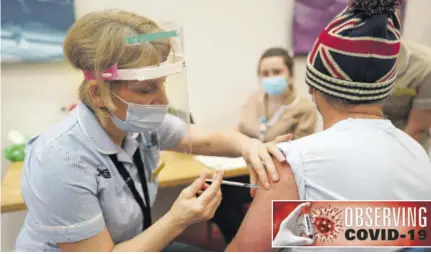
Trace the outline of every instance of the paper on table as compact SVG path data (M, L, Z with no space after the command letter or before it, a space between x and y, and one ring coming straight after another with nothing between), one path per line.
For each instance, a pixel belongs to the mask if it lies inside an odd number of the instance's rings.
M242 157L234 158L223 157L211 156L207 156L197 155L199 156L194 156L194 158L207 166L207 167L218 170L230 170L247 167L247 165L245 161Z

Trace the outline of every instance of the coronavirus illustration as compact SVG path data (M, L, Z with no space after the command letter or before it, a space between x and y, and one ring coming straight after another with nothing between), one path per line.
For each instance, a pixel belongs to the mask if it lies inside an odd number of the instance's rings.
M325 207L313 208L311 214L312 220L316 233L316 238L323 242L332 242L336 240L340 232L344 231L344 220L343 216L342 209L330 207L332 206Z

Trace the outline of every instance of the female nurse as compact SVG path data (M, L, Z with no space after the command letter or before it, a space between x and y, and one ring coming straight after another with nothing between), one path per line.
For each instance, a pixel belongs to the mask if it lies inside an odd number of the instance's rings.
M163 64L173 50L170 41L162 36L167 36L156 23L144 17L126 11L103 11L88 14L77 20L69 30L64 43L64 54L73 67L83 71L85 78L79 88L80 103L70 116L30 141L27 147L22 179L22 194L29 211L16 243L16 250L21 251L155 251L164 250L189 225L211 218L221 201L220 185L223 173L214 174L212 185L205 184L205 173L181 192L169 211L154 224L151 219L151 207L155 200L157 191L157 183L151 179L151 174L157 167L160 149L182 151L191 144L195 153L207 155L230 156L243 156L253 170L251 175L258 176L261 187L269 188L268 174L277 182L278 178L270 154L282 161L283 157L272 142L265 144L235 132L208 132L194 125L189 126L177 117L168 114L168 101L164 85L166 77L163 73L176 72L175 65ZM138 34L144 41L133 46L127 45L125 39Z

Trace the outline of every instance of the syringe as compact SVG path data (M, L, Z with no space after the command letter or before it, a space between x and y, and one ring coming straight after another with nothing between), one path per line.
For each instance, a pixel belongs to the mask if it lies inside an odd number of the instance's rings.
M250 184L238 182L232 181L222 180L222 184L234 186L241 187L250 188L254 189L252 188L259 188L259 186L255 184ZM210 179L206 179L207 182L212 182L215 180Z

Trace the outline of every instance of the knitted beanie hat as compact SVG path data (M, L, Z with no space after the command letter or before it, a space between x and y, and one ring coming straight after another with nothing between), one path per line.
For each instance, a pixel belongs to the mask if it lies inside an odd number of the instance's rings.
M352 0L345 9L332 20L320 34L308 56L306 74L306 83L321 92L334 97L346 100L353 104L370 103L380 101L389 96L396 77L396 63L398 54L400 50L400 22L394 9L400 3L396 0Z

